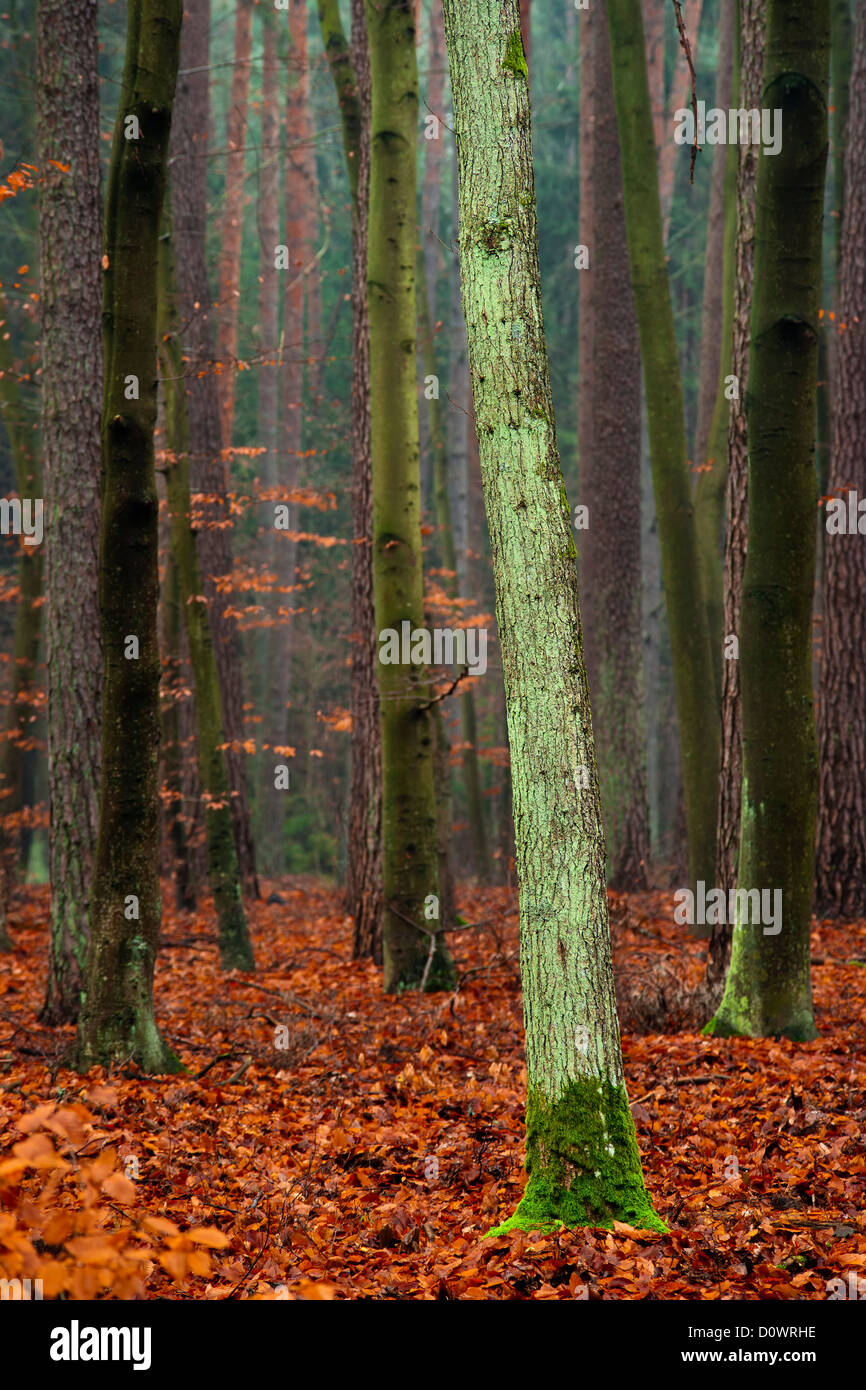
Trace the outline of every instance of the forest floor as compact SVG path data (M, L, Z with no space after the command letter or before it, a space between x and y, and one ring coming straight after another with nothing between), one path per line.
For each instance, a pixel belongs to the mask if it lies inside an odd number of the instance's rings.
M467 921L489 924L451 937L462 980L453 995L383 997L375 965L351 962L351 927L335 894L313 881L266 884L284 900L251 907L257 975L220 973L212 914L166 912L156 975L157 1021L188 1070L168 1079L96 1072L83 1079L61 1065L72 1031L37 1025L45 978L47 889L22 889L9 922L17 952L0 959L0 1275L43 1278L44 1297L546 1299L825 1299L866 1273L866 1157L861 1138L866 1110L866 925L817 924L812 940L818 1039L808 1045L705 1038L694 1032L623 1034L626 1074L648 1188L671 1231L666 1237L619 1227L485 1239L485 1231L512 1212L522 1192L525 1080L516 919L505 889L461 892L457 900ZM667 976L698 984L704 947L673 925L672 895L659 892L611 899L618 982Z

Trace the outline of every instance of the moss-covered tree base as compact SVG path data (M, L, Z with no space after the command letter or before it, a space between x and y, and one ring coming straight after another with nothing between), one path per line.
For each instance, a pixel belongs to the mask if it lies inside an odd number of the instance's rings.
M810 1008L794 1012L783 1026L774 1027L771 1020L753 1020L748 1010L748 1000L739 1000L741 1008L730 1008L724 1002L715 1016L707 1023L702 1031L704 1036L725 1037L768 1038L785 1038L794 1042L809 1042L819 1036Z
M77 1071L84 1072L97 1065L109 1068L135 1063L147 1075L175 1074L185 1070L183 1063L161 1037L153 1017L135 1021L119 1015L102 1021L96 1032L84 1040L80 1040L75 1050L72 1064Z
M599 1227L610 1229L616 1219L637 1228L666 1233L668 1228L655 1212L645 1188L635 1130L625 1089L594 1078L570 1082L563 1098L552 1104L530 1087L526 1119L526 1167L529 1177L524 1195L513 1216L487 1233L493 1238L517 1229L550 1231L565 1227Z

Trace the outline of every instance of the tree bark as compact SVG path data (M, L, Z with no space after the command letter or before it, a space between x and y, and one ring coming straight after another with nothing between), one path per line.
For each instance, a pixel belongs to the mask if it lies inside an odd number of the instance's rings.
M246 893L259 896L249 812L244 742L243 685L239 638L234 618L229 617L232 569L231 521L227 504L228 474L222 451L222 429L213 356L212 303L205 254L207 215L206 178L210 123L209 100L210 0L186 0L183 37L183 52L172 138L172 192L179 317L182 325L182 344L188 364L187 408L190 432L192 490L202 496L197 544L221 686L236 850Z
M756 148L745 144L738 150L732 346L730 373L736 378L738 394L729 413L727 438L726 527L723 604L723 638L739 637L743 579L746 558L748 449L746 407L751 310L754 267L755 202L758 156ZM722 660L721 740L716 883L726 894L736 886L740 826L742 775L740 658L731 655ZM764 44L764 6L761 0L739 0L738 99L745 109L758 109L761 103ZM721 997L730 957L731 925L725 922L714 924L708 949L706 982L717 1003Z
M189 436L184 375L176 310L175 269L170 216L164 216L159 252L159 339L164 398L167 454L166 477L171 542L194 679L198 760L208 860L208 877L216 912L221 966L225 970L254 970L254 959L243 903L231 815L221 694L208 617L202 598L202 585L191 517Z
M581 452L581 499L589 508L589 529L578 533L584 600L585 660L595 708L596 746L607 849L609 886L619 890L645 889L649 853L645 753L642 702L640 458L641 452L641 394L639 341L629 271L618 135L615 122L607 118L614 105L606 13L600 7L594 16L589 114L593 130L586 184L591 186L591 225L587 230L591 270L581 272L581 320L586 313L593 360L592 429L590 449Z
M366 284L369 177L370 76L364 0L352 0L350 46L346 42L336 0L318 0L323 40L339 101L348 176L353 200L352 369L352 665L351 686L352 742L348 827L348 854L345 903L354 921L353 958L371 957L382 964L381 732L378 694L372 559L373 509L369 401L369 333Z
M246 141L248 117L253 0L235 0L234 62L229 110L226 123L226 176L224 200L222 243L219 265L218 295L220 306L217 336L217 355L222 368L217 380L223 447L228 450L232 447L240 296L240 280L246 170Z
M738 883L741 890L781 890L784 915L781 930L770 932L742 920L738 906L725 991L708 1031L719 1035L784 1036L796 1041L815 1037L810 970L810 932L815 852L817 758L812 683L811 623L815 568L816 483L814 457L824 181L826 168L830 0L768 0L762 105L782 111L783 146L774 158L759 158L748 399L748 532L741 619L743 789Z
M376 631L400 630L406 620L414 631L424 625L416 357L416 175L418 103L414 8L409 0L365 0L371 71L371 164L367 278L371 350L370 389L374 524L373 551ZM383 930L384 984L387 993L406 988L450 988L456 976L443 937L422 928L435 919L425 913L425 902L439 898L433 758L434 728L429 707L429 675L423 664L387 664L380 660L378 676L381 705L385 908Z
M87 947L90 886L98 825L102 668L98 591L99 509L99 404L102 386L101 288L100 283L101 207L99 158L98 17L96 0L41 0L38 7L37 70L40 253L41 269L42 423L47 513L47 630L51 910L48 978L41 1020L54 1023L72 1021L77 1015Z
M558 454L542 317L527 75L516 0L444 0L460 168L462 286L484 492L493 561L512 764L517 867L521 893L521 949L528 1086L526 1133L528 1184L516 1213L495 1231L612 1224L614 1219L663 1230L647 1196L624 1081L616 1013L608 925L604 841L581 632L571 519Z
M727 455L726 442L729 410L724 378L729 370L734 288L734 243L736 215L737 145L728 145L714 149L705 260L697 424L693 457L699 470L695 495L695 520L704 599L706 603L717 701L721 701L723 598L722 556ZM727 111L732 104L737 0L731 0L722 8L715 106Z
M640 338L649 427L653 481L676 692L691 878L710 883L714 872L719 729L706 610L702 600L699 561L688 471L681 378L664 247L640 5L640 0L608 0L615 102L621 151L629 256Z
M819 717L819 797L815 904L820 914L857 918L866 916L866 802L862 771L866 757L866 577L859 535L825 534L823 655ZM866 2L857 0L844 187L844 210L836 313L833 442L829 495L848 503L849 490L859 499L866 497L863 435L866 410L866 262L864 255L864 214L866 210L866 137L862 126L866 113Z
M158 517L153 438L157 411L156 370L158 241L166 177L172 109L179 54L182 9L177 0L133 0L129 8L121 103L115 127L106 204L103 297L102 525L99 570L100 617L105 659L99 832L91 901L91 927L75 1054L78 1070L136 1062L146 1072L175 1072L181 1065L158 1032L153 1007L153 979L160 924L158 755L160 662L157 629L158 577ZM138 123L138 138L125 138L130 116Z

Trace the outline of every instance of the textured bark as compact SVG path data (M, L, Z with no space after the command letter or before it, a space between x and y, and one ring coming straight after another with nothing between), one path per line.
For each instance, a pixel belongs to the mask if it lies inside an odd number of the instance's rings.
M399 629L408 619L413 630L424 625L416 357L416 174L418 101L414 8L408 0L365 0L371 71L371 163L367 277L370 336L370 393L373 472L373 559L376 630ZM430 678L424 665L380 664L378 674L381 701L385 911L383 927L384 983L387 993L410 987L443 988L453 984L455 971L443 939L415 926L434 920L425 914L425 900L439 897L433 759L434 720L428 707Z
M254 850L250 825L244 752L243 689L239 638L235 621L226 614L231 605L232 545L227 503L228 475L222 452L222 429L213 354L214 348L210 293L205 255L207 215L206 179L210 121L209 104L209 0L186 0L183 30L183 51L172 137L172 188L179 317L183 326L182 343L188 366L187 407L190 432L192 493L203 495L197 544L221 686L234 831L244 890L258 897Z
M697 421L693 456L699 471L695 496L695 520L704 599L706 603L717 701L721 700L723 597L722 558L729 405L725 393L724 377L729 370L734 288L734 242L736 219L737 145L714 148L705 259ZM730 0L721 10L719 60L714 106L727 111L732 105L737 0Z
M42 427L47 524L47 629L51 916L48 982L42 1017L45 1022L69 1021L77 1015L87 942L90 887L98 824L102 667L98 596L99 501L99 404L102 386L99 261L101 237L97 0L41 0L38 7L37 84L40 183L39 200L41 287Z
M165 578L162 593L162 622L161 645L163 670L162 686L161 749L164 788L163 812L170 857L167 869L174 881L176 911L193 911L197 905L191 875L191 864L183 799L181 735L177 689L181 684L180 632L181 624L177 566L169 550L166 559Z
M519 0L520 22L521 35L526 63L528 68L531 62L531 0Z
M512 761L517 867L521 893L521 950L528 1086L526 1142L529 1184L514 1216L496 1231L611 1224L615 1218L663 1230L646 1193L623 1078L608 929L604 842L581 633L571 520L558 455L541 305L527 73L520 35L517 0L444 0L460 168L462 286L486 510L491 541ZM588 769L588 788L579 786L578 768Z
M732 351L730 371L738 381L738 397L731 405L728 423L723 638L739 637L743 579L746 557L748 448L746 410L751 310L754 267L755 204L758 152L754 146L739 147L736 191L737 223L735 252ZM722 659L721 743L716 884L727 893L736 886L740 827L742 773L740 660ZM765 28L763 0L739 0L739 104L746 109L760 108L761 100ZM713 995L720 999L730 957L731 925L714 924L708 949L706 981Z
M222 242L219 265L218 295L220 306L217 339L217 357L223 367L217 381L223 446L228 450L232 447L238 332L238 321L245 179L253 0L235 0L234 62L229 110L226 125L226 176L224 202Z
M278 874L284 866L282 837L285 791L275 787L275 766L284 761L284 755L272 751L287 744L287 697L274 688L275 674L283 654L284 628L278 625L280 609L291 605L291 597L280 593L279 567L288 538L274 527L278 495L279 377L279 314L281 277L288 272L277 269L277 249L280 242L280 170L281 166L280 69L277 42L280 18L270 7L262 10L262 44L259 176L257 223L259 236L258 367L258 443L262 449L260 475L268 501L261 511L268 571L272 577L268 621L259 645L264 674L263 691L265 710L262 726L263 751L260 790L257 800L257 850L265 873Z
M177 1071L181 1065L159 1034L153 1010L153 976L160 927L158 758L160 662L157 627L158 581L158 516L153 437L157 411L156 368L158 236L165 188L172 106L178 63L182 11L178 0L131 0L121 101L115 126L106 203L103 291L102 525L99 567L100 618L105 660L99 833L92 890L90 935L74 1062L79 1070L135 1062L146 1072ZM138 118L139 139L124 139L125 116ZM129 636L138 638L138 655L127 657ZM130 377L138 382L137 398L127 399Z
M577 533L585 626L585 658L595 712L596 749L604 817L610 887L620 890L645 888L649 848L642 696L640 459L641 451L641 387L639 342L629 270L617 124L608 117L613 105L610 52L605 11L599 7L594 16L591 93L593 129L589 182L592 187L591 226L588 232L592 270L581 272L581 317L589 316L595 387L592 400L592 444L581 456L581 501L589 507L589 529Z
M825 534L823 657L819 718L820 771L815 902L822 915L866 916L866 791L862 774L866 758L866 575L860 534ZM833 444L829 494L847 502L849 489L866 498L866 461L862 444L866 427L866 257L863 250L866 219L866 2L857 0L845 178L844 216L838 284L834 381Z
M433 467L434 500L440 559L444 573L444 589L451 599L458 599L458 565L455 549L448 484L448 459L440 399L434 396L427 401L431 452ZM477 754L477 726L473 692L465 684L460 699L463 742L462 763L473 851L474 871L483 882L489 879L491 870ZM419 257L418 269L421 292L418 297L421 355L425 377L438 376L423 259ZM437 754L446 741L444 727L437 734ZM448 841L450 846L450 780L448 780ZM437 786L443 788L447 785L444 771L437 774ZM442 841L443 808L437 816ZM440 849L440 879L443 860ZM462 322L462 308L458 307ZM465 675L465 666L459 673Z
M714 870L719 735L718 708L714 693L708 623L701 593L699 562L689 480L680 370L664 247L640 5L640 0L608 0L615 101L621 150L630 267L639 329L648 418L653 481L676 692L691 878L711 883Z
M364 0L352 0L351 46L347 46L336 0L319 0L319 14L323 38L340 105L344 149L353 201L352 370L352 625L353 641L351 686L352 738L345 907L354 920L353 957L382 960L381 738L377 671L371 537L373 533L372 478L369 403L369 334L366 284L369 165L370 80Z
M40 613L43 583L43 545L25 544L23 537L19 542L17 578L19 593L15 614L11 682L0 749L0 938L0 952L13 949L6 925L8 908L25 845L21 827L21 811L33 798L28 797L26 783L36 695L35 679L40 630ZM16 492L23 505L25 498L33 505L43 490L41 472L33 444L33 430L25 415L11 342L6 305L0 293L0 319L6 328L6 337L0 336L0 406L13 460Z
M667 113L662 135L659 163L659 187L664 243L668 241L676 179L677 155L682 156L682 147L675 144L673 137L675 111L682 107L691 107L691 80L685 55L678 39L674 72L670 89ZM683 11L684 23L692 50L693 62L697 63L699 29L702 11L702 0L685 0ZM729 6L733 0L725 0Z
M171 543L194 680L197 727L197 750L208 859L208 877L216 912L221 968L253 971L254 960L244 908L231 815L221 694L207 611L201 600L202 584L191 517L189 435L183 367L176 310L175 271L170 218L165 215L160 243L159 324L160 358L164 394L167 455L166 477Z
M595 114L595 50L598 44L598 25L593 22L580 25L579 214L579 242L589 248L589 267L577 272L579 305L578 331L578 477L581 497L583 485L583 462L591 457L593 446L593 405L595 397L595 370L593 332L592 292L597 252L604 253L593 244L594 224L594 186L593 173Z
M466 593L468 589L468 495L469 489L468 466L471 401L466 332L460 296L460 274L458 244L459 224L456 154L452 169L452 224L455 255L450 268L449 293L449 407L447 423L448 490L454 542L454 554L459 592Z
M743 784L738 887L747 890L781 890L784 915L781 932L770 934L737 918L733 932L731 961L722 1002L707 1030L724 1035L779 1036L803 1041L815 1036L810 971L810 931L815 847L817 760L812 684L811 624L815 569L816 482L814 456L824 181L826 168L830 0L768 0L762 105L782 109L783 146L774 158L759 158L748 400L748 530L741 617L741 643Z

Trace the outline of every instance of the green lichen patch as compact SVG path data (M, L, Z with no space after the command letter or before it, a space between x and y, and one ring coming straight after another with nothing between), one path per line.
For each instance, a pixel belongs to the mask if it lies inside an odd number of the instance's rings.
M550 1231L565 1227L599 1227L611 1229L615 1219L637 1228L667 1233L667 1227L654 1210L645 1187L632 1117L625 1089L599 1079L583 1078L570 1082L562 1098L553 1104L530 1087L526 1118L526 1165L528 1180L524 1195L513 1216L487 1233L494 1237L517 1229Z
M528 69L520 30L517 29L510 34L507 42L505 55L501 67L516 76L521 76L528 81Z

